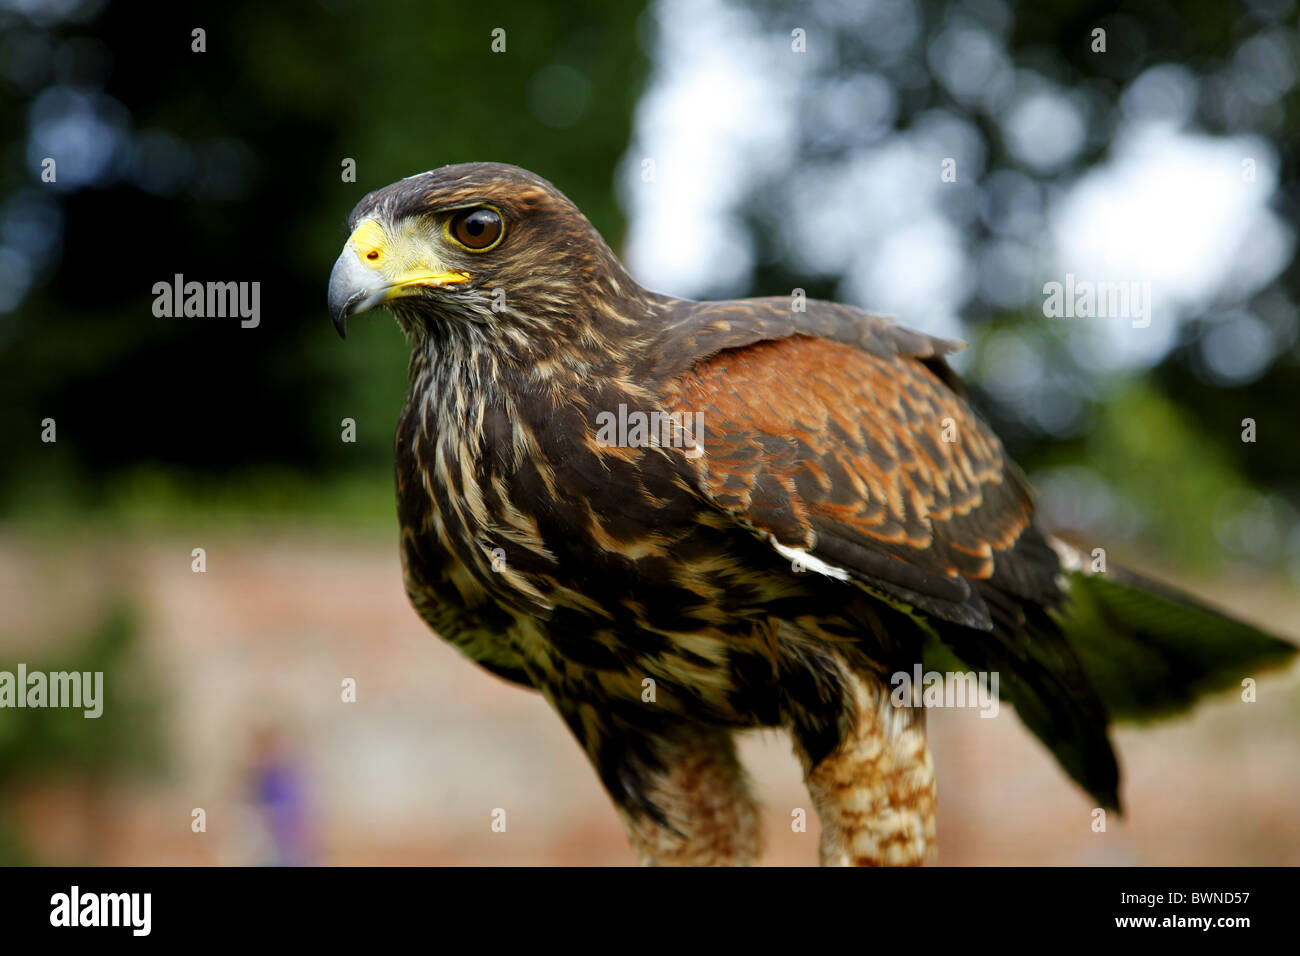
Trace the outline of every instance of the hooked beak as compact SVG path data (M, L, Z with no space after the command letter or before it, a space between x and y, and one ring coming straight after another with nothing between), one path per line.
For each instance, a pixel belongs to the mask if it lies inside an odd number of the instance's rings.
M346 323L349 316L371 308L384 301L390 289L389 285L379 274L365 266L350 245L345 247L332 269L328 290L328 307L333 324L342 339L346 339Z

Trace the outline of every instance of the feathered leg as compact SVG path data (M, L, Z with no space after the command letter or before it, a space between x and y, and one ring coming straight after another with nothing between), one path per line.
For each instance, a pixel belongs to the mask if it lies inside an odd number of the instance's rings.
M747 777L736 756L731 731L696 725L681 728L681 732L648 741L661 766L643 777L643 795L659 814L629 807L618 807L634 850L643 865L751 865L760 854L760 813L749 789Z
M649 719L650 711L640 712L641 727L612 716L610 706L578 701L570 697L547 693L547 698L564 719L587 754L620 815L637 858L644 865L750 865L759 856L761 831L758 807L750 792L747 777L737 758L731 729L670 718Z
M846 696L840 741L829 754L813 762L796 726L795 733L796 752L805 766L805 779L821 820L820 862L827 866L919 865L936 851L936 789L934 769L925 739L923 710L893 707L887 689L875 682L848 673L844 677Z

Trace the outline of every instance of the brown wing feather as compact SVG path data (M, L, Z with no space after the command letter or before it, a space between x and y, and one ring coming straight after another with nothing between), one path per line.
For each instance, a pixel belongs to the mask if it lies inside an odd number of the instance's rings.
M1054 578L1054 559L1028 573L1016 564L1029 560L1043 564L1043 547L1018 558L1015 550L1033 524L1033 503L1028 485L991 430L976 417L963 398L942 381L920 356L881 353L802 334L722 350L667 379L661 392L666 406L675 412L703 411L704 447L699 481L715 502L761 532L771 533L784 545L801 548L914 605L958 623L989 628L989 611L975 583L992 579L1014 593L1044 588L1044 573Z

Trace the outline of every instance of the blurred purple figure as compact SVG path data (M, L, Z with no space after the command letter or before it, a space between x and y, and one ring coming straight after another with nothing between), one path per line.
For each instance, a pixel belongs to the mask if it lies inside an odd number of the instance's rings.
M314 856L309 833L306 794L306 779L291 756L290 750L281 734L274 729L264 728L255 733L251 773L254 805L264 825L270 843L271 857L265 865L282 866L311 865Z

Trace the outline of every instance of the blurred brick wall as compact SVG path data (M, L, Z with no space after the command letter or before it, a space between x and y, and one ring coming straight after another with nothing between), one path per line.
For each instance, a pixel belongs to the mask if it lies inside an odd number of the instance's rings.
M259 863L268 855L266 829L250 797L248 770L257 734L274 729L304 772L318 861L336 864L625 864L632 861L615 814L567 731L537 696L481 672L431 635L406 604L394 543L268 534L225 538L28 544L0 537L0 667L10 668L41 644L37 635L73 631L115 592L135 595L143 612L146 653L165 680L172 771L162 780L120 782L94 790L74 774L22 782L9 796L27 845L40 862L127 864ZM1201 705L1191 716L1147 727L1122 727L1115 736L1124 772L1125 820L1111 819L1105 835L1091 832L1091 804L1006 707L997 719L981 719L974 710L930 712L930 734L940 781L940 864L1300 864L1300 671L1261 680L1257 704L1242 704L1232 692ZM807 865L816 862L817 824L784 733L769 731L745 734L741 750L767 814L767 864ZM1300 595L1228 581L1201 594L1295 636ZM791 833L791 809L809 809L809 833ZM191 572L190 548L207 548L207 573ZM357 680L357 703L342 703L339 685L347 677ZM207 810L207 833L191 833L191 809ZM491 832L491 813L506 809L507 832Z

